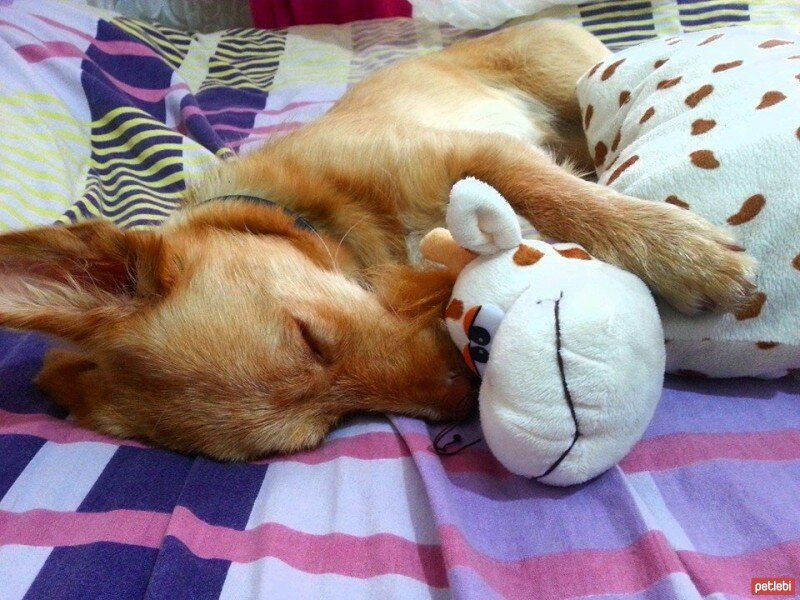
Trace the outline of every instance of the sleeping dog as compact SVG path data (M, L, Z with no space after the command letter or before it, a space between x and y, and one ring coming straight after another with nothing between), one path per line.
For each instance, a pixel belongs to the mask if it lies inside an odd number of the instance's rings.
M597 257L630 270L681 311L734 310L748 299L750 261L726 235L687 210L625 196L576 175L591 168L580 115L574 88L579 76L608 55L601 43L586 32L565 23L544 21L457 44L436 54L401 62L364 79L322 118L241 158L225 162L191 190L181 210L156 231L123 231L101 220L13 233L0 237L0 326L46 332L70 343L49 353L37 383L84 425L115 436L138 438L179 451L200 452L219 459L241 460L312 447L348 412L396 412L434 420L460 418L469 408L470 381L461 374L460 360L440 325L441 310L453 283L446 272L408 266L407 238L441 224L451 185L467 175L489 182L544 235L579 243Z

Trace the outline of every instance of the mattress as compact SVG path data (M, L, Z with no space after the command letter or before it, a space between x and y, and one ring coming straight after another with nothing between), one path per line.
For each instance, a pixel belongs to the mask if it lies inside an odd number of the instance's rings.
M771 381L692 381L669 378L655 418L642 440L621 464L586 485L563 489L551 488L508 474L479 442L450 457L435 454L432 439L442 428L399 416L349 419L318 450L245 464L226 464L99 435L79 427L31 383L51 342L39 336L4 331L0 341L0 598L19 598L582 598L750 598L751 578L800 575L800 383L791 379ZM451 28L403 19L273 31L238 29L198 35L51 0L4 0L0 9L0 123L0 230L102 217L126 227L154 227L176 209L188 180L208 166L323 114L352 83L387 63L441 48L463 35ZM465 441L480 437L477 421L456 428Z

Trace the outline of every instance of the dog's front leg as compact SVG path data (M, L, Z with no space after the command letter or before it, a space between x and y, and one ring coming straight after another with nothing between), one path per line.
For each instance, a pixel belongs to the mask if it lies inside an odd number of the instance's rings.
M502 193L518 213L528 218L540 232L548 236L581 244L597 257L635 273L655 291L682 312L693 313L705 310L733 311L745 304L754 290L750 280L753 262L728 235L693 213L667 204L641 200L620 194L610 188L586 181L554 163L548 154L524 142L506 137L464 133L433 141L436 151L446 162L449 180L453 182L465 176L474 176L492 185Z

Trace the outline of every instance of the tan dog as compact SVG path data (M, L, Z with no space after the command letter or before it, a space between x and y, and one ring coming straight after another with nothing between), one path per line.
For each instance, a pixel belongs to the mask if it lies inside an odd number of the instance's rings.
M38 383L85 425L118 436L140 438L181 451L198 451L221 459L244 459L315 446L345 413L390 410L436 420L463 416L468 386L458 371L458 358L437 324L453 280L442 271L415 271L406 266L406 235L440 225L451 184L470 174L494 186L544 234L579 243L596 256L634 272L680 310L734 309L747 299L750 261L720 232L686 210L630 198L584 180L554 162L549 152L582 168L590 166L573 87L581 74L608 54L601 44L587 33L564 23L542 22L459 44L442 52L386 68L355 87L324 118L245 157L225 163L192 193L183 209L156 232L124 232L103 221L14 233L0 237L0 325L44 331L72 342L75 349L51 351ZM317 233L301 230L281 209L242 200L203 201L235 193L275 200L316 226Z

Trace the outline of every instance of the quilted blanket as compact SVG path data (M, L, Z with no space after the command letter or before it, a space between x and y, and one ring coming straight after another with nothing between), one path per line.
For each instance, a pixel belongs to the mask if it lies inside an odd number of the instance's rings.
M113 598L564 598L597 597L653 598L750 597L751 577L800 576L800 385L794 380L706 382L669 380L658 410L645 438L620 465L583 487L551 489L507 473L480 442L450 457L438 457L431 445L440 428L407 418L356 418L333 433L319 450L248 464L225 464L102 436L80 428L31 384L50 342L34 335L0 332L0 599ZM241 29L198 36L53 0L0 0L0 173L0 230L103 216L129 228L156 226L177 207L188 180L207 166L323 114L349 85L386 63L438 49L463 35L453 29L404 19L273 31ZM477 422L457 429L465 441L480 437ZM594 3L579 10L605 10L610 3Z

